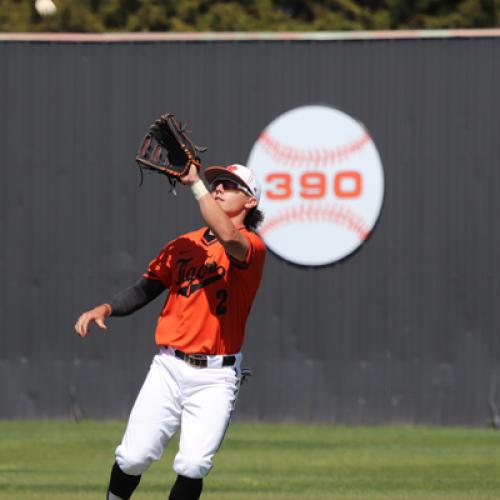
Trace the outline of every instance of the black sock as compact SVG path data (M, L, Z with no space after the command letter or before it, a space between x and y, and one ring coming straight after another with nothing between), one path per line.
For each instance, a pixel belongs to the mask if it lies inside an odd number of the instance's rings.
M169 500L198 500L201 494L203 483L203 479L194 479L190 478L180 475L178 475L175 483L172 488L170 493Z
M120 468L116 462L115 462L112 469L108 491L121 498L125 500L128 500L139 483L142 475L129 475L123 472Z

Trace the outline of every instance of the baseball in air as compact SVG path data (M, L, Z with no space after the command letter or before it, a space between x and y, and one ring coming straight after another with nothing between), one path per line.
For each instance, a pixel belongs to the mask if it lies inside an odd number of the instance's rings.
M259 231L269 249L287 261L303 266L317 266L331 264L349 255L366 240L374 228L382 207L384 192L384 175L382 163L376 147L369 133L360 122L338 109L322 105L312 105L292 109L277 117L261 132L250 153L247 165L254 170L262 185L261 209L265 215L265 219Z
M35 4L35 8L39 15L44 16L50 16L55 14L57 10L56 6L52 0L36 0Z

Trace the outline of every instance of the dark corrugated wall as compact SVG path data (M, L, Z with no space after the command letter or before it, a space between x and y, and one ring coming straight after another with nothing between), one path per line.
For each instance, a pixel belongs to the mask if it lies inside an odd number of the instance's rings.
M242 418L368 423L393 422L482 425L492 418L491 402L500 406L499 269L498 194L500 190L500 38L423 40L102 43L0 43L0 143L2 170L0 185L0 269L2 278L0 312L0 417L80 416L113 417L127 415L154 352L153 332L160 299L132 317L110 320L108 334L95 333L82 342L72 330L78 313L134 282L157 251L171 238L202 223L191 194L180 188L178 198L168 195L164 179L148 176L142 189L132 157L149 122L162 111L172 111L191 125L196 140L211 147L204 157L205 165L245 161L258 134L276 116L301 104L324 103L344 110L367 125L380 153L385 170L386 192L381 216L372 237L352 257L327 268L308 269L292 266L270 254L265 277L248 326L245 362L256 374L242 392L237 413Z

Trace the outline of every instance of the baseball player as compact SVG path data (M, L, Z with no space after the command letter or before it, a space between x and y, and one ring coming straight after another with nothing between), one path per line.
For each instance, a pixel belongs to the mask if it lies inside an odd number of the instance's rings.
M245 324L261 280L265 258L265 245L254 231L264 217L257 207L261 190L255 175L249 168L237 164L226 167L208 167L204 173L210 190L199 177L198 169L193 164L181 179L182 184L188 185L197 201L206 226L178 237L166 245L135 285L120 292L109 301L82 314L74 327L78 334L85 338L93 321L104 330L106 316L122 316L130 314L147 304L167 289L168 294L158 320L155 337L160 352L154 356L149 372L132 409L123 439L116 450L106 500L129 499L139 483L141 476L154 460L159 460L165 447L176 432L180 431L179 447L173 466L177 478L170 492L169 500L192 500L200 498L204 478L210 471L214 455L220 447L236 401L241 379L241 348L244 338Z

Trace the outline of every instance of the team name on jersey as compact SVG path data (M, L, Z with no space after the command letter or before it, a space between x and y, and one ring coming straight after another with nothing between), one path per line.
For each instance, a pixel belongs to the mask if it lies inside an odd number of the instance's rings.
M178 270L177 284L179 287L178 294L188 297L194 292L202 288L223 278L226 274L226 270L223 266L219 265L215 261L211 262L206 262L198 266L194 265L190 265L193 259L180 259L175 263Z

